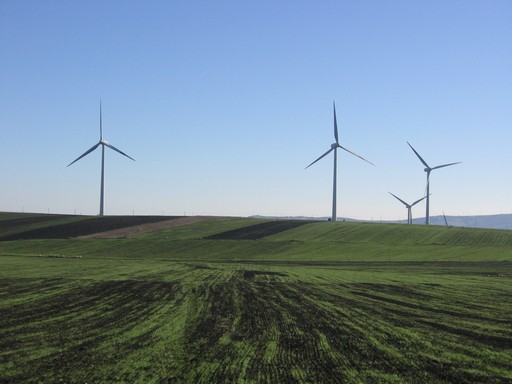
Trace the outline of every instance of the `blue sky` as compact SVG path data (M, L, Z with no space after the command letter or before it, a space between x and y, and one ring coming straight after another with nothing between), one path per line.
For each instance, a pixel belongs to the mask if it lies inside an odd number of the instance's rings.
M347 153L338 153L338 216L387 221L406 218L406 209L386 193L390 191L410 202L424 196L425 184L424 168L405 142L409 141L431 166L459 161L464 163L431 173L431 214L462 215L512 213L512 149L512 2L506 0L466 1L113 1L58 1L0 0L0 171L3 181L0 190L0 211L20 211L97 214L99 201L100 150L67 168L68 164L98 141L100 99L102 99L104 138L136 159L135 163L109 150L106 156L106 214L300 215L330 216L332 193L332 156L307 169L303 169L328 149L333 141L332 101L336 101L341 144L376 164L375 168ZM413 209L414 218L425 214L423 202Z

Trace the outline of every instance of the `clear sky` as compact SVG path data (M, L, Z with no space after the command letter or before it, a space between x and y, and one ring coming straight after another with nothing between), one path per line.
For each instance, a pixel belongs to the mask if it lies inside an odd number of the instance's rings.
M512 213L512 0L356 1L129 1L0 0L0 211L98 214L101 154L99 150L67 168L69 163L99 141L99 104L102 100L104 138L136 159L136 163L108 150L106 160L106 214L287 215L330 216L333 164L331 155L308 169L303 169L328 149L334 140L332 102L336 101L341 144L376 164L375 168L345 152L338 155L338 217L383 220L406 219L406 209L388 194L388 190L411 202L425 195L425 174L423 166L405 142L409 141L431 166L460 161L464 163L431 173L431 214L462 215ZM424 203L413 208L414 217L424 216Z

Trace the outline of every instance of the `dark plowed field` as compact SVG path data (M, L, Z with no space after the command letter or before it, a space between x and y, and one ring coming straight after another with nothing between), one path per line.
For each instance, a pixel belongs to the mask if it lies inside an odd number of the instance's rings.
M50 223L53 221L61 220L62 218L71 217L64 215L42 215L40 216L13 217L15 218L0 216L0 230L9 229L16 227L24 226L43 223Z
M88 235L116 229L169 220L178 217L160 216L107 216L105 217L99 217L85 218L79 221L69 223L54 225L50 225L42 228L38 228L13 234L0 235L0 241L39 239L61 239ZM41 220L37 217L24 219L14 219L15 222L19 220L33 221ZM8 220L3 223L7 226L11 220Z
M238 240L256 240L304 225L316 222L317 221L299 220L276 220L278 221L265 222L216 234L207 237L207 239Z
M0 302L2 313L0 320L0 382L96 382L233 383L241 382L274 383L511 383L505 373L511 360L506 357L512 342L512 333L507 328L509 310L503 309L490 315L484 311L494 292L484 289L480 298L469 297L466 301L454 300L451 287L395 284L315 284L293 281L287 272L266 270L225 270L204 266L182 271L203 277L192 284L182 281L81 281L62 279L0 279L0 296L14 301L10 305Z

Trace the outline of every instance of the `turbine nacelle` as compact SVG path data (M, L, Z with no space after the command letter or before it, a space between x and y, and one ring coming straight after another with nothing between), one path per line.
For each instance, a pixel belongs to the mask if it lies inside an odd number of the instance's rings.
M331 150L333 150L333 149L341 147L338 143L334 143L332 144L331 145Z

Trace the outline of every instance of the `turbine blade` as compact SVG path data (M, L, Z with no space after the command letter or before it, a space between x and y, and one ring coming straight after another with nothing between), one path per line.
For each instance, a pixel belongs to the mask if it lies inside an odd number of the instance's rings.
M100 101L100 143L102 140L102 135L103 137L102 132L102 112L101 99Z
M68 167L79 160L95 150L101 143L102 142L98 142L97 144L92 147L83 154L76 159L67 166Z
M411 208L412 207L423 200L427 198L427 196L422 197L421 199L419 199L413 203L411 204Z
M407 143L411 148L420 160L425 166L426 168L430 168L428 164L425 161L419 154L412 146L408 141Z
M398 197L392 193L391 192L387 192L390 194L405 205L407 207L410 205L403 200Z
M371 162L362 157L363 156L358 155L355 153L342 146L338 144L338 147L348 152L357 157L374 166L376 165Z
M456 163L451 163L438 166L432 168L432 170L433 170L445 167L454 165L462 163L460 162L454 162Z
M305 168L306 169L310 167L312 165L317 162L321 159L329 154L330 152L334 150L334 148L332 148L330 149L314 161Z
M335 102L333 101L334 119L334 134L337 145L339 142L338 132L337 121L336 113Z
M110 148L124 156L134 161L136 160L134 159L125 153L115 147L109 143L105 142L103 142L104 145Z

